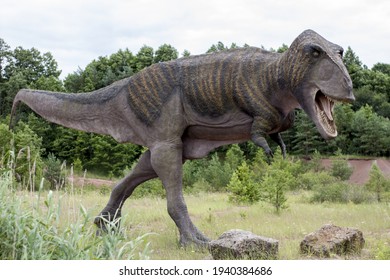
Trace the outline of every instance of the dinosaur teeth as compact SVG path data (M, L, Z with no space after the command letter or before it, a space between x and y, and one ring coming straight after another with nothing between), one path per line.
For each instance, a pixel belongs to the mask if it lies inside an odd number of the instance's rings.
M322 122L325 126L326 130L332 134L334 134L336 131L334 125L330 123L326 113L323 111L321 111L320 114Z
M333 136L337 135L337 132L333 116L333 111L335 103L335 101L331 98L327 96L320 91L316 95L315 99L315 103L316 107L317 115L322 127L329 135Z

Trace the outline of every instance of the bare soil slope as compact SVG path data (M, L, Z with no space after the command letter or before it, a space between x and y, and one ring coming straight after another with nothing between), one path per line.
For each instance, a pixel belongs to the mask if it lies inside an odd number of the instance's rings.
M365 184L369 178L369 173L372 165L375 161L385 176L390 178L390 160L380 158L378 159L351 159L347 161L353 168L353 173L349 180L350 183L361 184ZM327 168L331 166L331 159L323 159L322 162L323 166Z

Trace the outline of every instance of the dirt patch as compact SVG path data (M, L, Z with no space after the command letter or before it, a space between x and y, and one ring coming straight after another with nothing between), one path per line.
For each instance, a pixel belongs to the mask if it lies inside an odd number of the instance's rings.
M349 180L350 183L359 184L361 185L366 183L369 178L369 173L371 169L372 163L376 162L378 166L386 177L390 178L390 160L380 158L378 159L351 159L347 161L353 168L353 172ZM115 182L111 180L97 179L92 178L74 177L73 180L75 186L90 185L98 187L113 187L115 184ZM331 159L322 159L322 165L326 168L330 168L332 162ZM71 178L68 179L71 180Z
M73 184L76 186L85 186L90 185L98 187L113 187L114 183L114 181L108 180L91 178L75 177L72 179L70 176L69 181L70 182L72 182L73 179Z
M369 173L371 169L372 163L376 162L378 166L386 177L390 178L390 160L384 159L350 159L348 161L349 165L353 167L353 172L349 180L350 183L359 184L364 184L368 181L369 177ZM331 164L331 159L322 159L322 165L326 168L330 168Z

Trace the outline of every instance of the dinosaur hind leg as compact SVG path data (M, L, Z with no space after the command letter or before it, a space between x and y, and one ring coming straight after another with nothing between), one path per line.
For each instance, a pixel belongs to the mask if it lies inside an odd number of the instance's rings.
M165 143L160 143L151 150L151 163L158 176L162 181L166 192L168 213L175 223L179 230L180 236L180 243L184 246L191 244L203 246L207 246L209 239L200 232L192 222L189 216L186 204L184 200L182 189L182 143L173 143L170 141Z
M105 230L105 226L108 221L112 222L121 216L121 209L125 201L133 192L138 185L146 181L158 177L151 165L150 158L150 151L146 151L140 158L138 163L130 173L115 186L111 193L110 198L105 208L101 212L95 219L94 223L101 229Z

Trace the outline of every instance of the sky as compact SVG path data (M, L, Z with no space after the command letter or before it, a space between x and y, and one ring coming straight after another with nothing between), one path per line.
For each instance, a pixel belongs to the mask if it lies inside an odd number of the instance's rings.
M58 63L59 69L63 71L61 78L81 68L100 56L106 56L126 48L136 54L144 44L156 49L166 43L176 48L181 55L185 49L194 55L205 53L210 46L220 41L229 46L233 42L239 45L247 44L254 46L276 49L284 43L288 45L302 32L307 29L312 29L330 41L346 48L350 46L364 64L371 68L377 62L390 63L390 1L385 0L258 0L113 0L0 0L0 37L13 49L19 46L26 48L34 47L42 52L51 52Z

